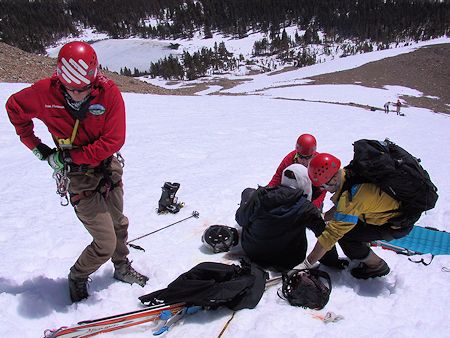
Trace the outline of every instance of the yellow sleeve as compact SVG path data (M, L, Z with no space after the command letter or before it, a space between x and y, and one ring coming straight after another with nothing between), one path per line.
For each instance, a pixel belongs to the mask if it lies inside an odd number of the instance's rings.
M370 224L379 225L385 224L389 219L397 214L396 211L399 207L399 203L388 195L380 190L376 185L368 183L353 185L350 191L344 191L338 201L333 219L327 225L324 231L318 239L319 243L328 250L340 239L356 225L360 219L365 221Z

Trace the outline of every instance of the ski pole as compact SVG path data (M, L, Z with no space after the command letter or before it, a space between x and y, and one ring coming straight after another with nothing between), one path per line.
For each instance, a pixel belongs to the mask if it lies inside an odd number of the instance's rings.
M166 226L160 228L149 233L145 234L141 236L131 240L126 243L126 244L135 249L146 251L141 247L137 245L131 244L129 244L135 241L143 238L160 231L170 227L174 225L184 221L193 217L196 218L200 217L199 216L199 212L197 211L193 211L191 216L187 217L176 222L170 224Z

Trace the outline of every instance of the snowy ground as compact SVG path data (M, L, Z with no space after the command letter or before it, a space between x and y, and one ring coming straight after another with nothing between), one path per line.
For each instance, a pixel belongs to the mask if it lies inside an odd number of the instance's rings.
M0 337L40 337L45 329L73 324L79 321L139 309L137 297L164 287L179 275L202 261L231 262L221 254L209 254L201 245L200 236L210 224L236 225L234 217L242 189L267 184L283 156L293 149L297 135L312 132L317 138L320 151L334 153L346 164L352 158L352 142L360 138L391 139L419 157L439 189L440 198L435 208L423 215L418 224L450 231L450 192L448 151L450 144L450 120L449 116L411 107L404 108L405 117L343 105L298 101L303 97L313 100L347 102L357 100L381 107L385 101L394 101L403 91L420 96L409 88L390 87L383 90L352 86L310 86L303 88L279 88L270 77L260 77L242 91L253 91L265 88L264 95L234 96L159 96L124 93L127 110L127 140L122 152L126 160L125 175L125 209L130 221L129 239L132 239L190 215L195 210L199 211L200 219L191 219L138 241L147 252L131 251L134 267L151 277L144 289L117 282L112 277L112 264L107 263L91 276L90 298L78 304L70 304L67 287L68 269L91 239L70 208L60 206L49 166L39 161L20 143L4 112L0 117L0 174L4 177L0 182L0 251L3 258L0 262ZM388 262L392 271L387 277L365 281L353 279L348 271L332 272L333 290L329 303L321 312L292 307L276 296L277 287L270 288L255 309L238 311L222 337L448 337L450 325L446 302L450 295L449 274L440 269L450 266L449 256L437 256L429 267L409 262L406 257L377 248L376 252ZM231 315L231 310L202 312L187 318L167 333L167 337L216 337ZM164 181L180 182L179 198L187 204L179 214L158 216L155 211ZM103 337L136 337L151 336L151 325L144 325L105 335ZM8 96L27 85L0 83L0 104L3 108ZM341 322L325 324L312 316L329 311L344 316ZM43 126L37 123L36 133L50 145L51 140ZM327 72L332 65L315 65L313 71ZM342 65L336 60L333 71L339 70ZM282 81L302 79L299 74ZM355 56L354 65L359 65L361 56ZM327 196L326 209L332 205ZM313 235L309 232L310 243L314 243Z

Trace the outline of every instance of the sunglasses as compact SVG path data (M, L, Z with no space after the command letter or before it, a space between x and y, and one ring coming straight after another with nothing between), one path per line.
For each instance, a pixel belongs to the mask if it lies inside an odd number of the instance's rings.
M75 88L65 87L66 91L76 93L82 93L87 91L91 89L92 87L92 85L88 85L82 88Z
M328 182L321 185L321 189L322 188L326 190L333 188L336 185L334 184L330 184L332 180L336 177L337 174L336 174L332 176Z
M303 154L296 153L296 157L302 159L308 160L312 158L313 155L301 155Z

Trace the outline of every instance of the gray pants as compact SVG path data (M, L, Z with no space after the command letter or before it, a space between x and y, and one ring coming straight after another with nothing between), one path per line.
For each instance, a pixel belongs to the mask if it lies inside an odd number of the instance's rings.
M111 259L114 264L119 264L126 262L129 251L126 244L128 236L128 219L123 213L123 189L121 185L115 186L106 198L101 192L96 190L104 176L102 172L86 173L69 173L70 185L69 189L71 194L78 194L84 191L95 191L92 195L78 201L74 208L76 215L83 224L94 240L86 247L70 270L73 278L86 278L106 262ZM112 183L116 184L121 181L123 171L120 164L115 157L114 157L108 170L111 174Z

